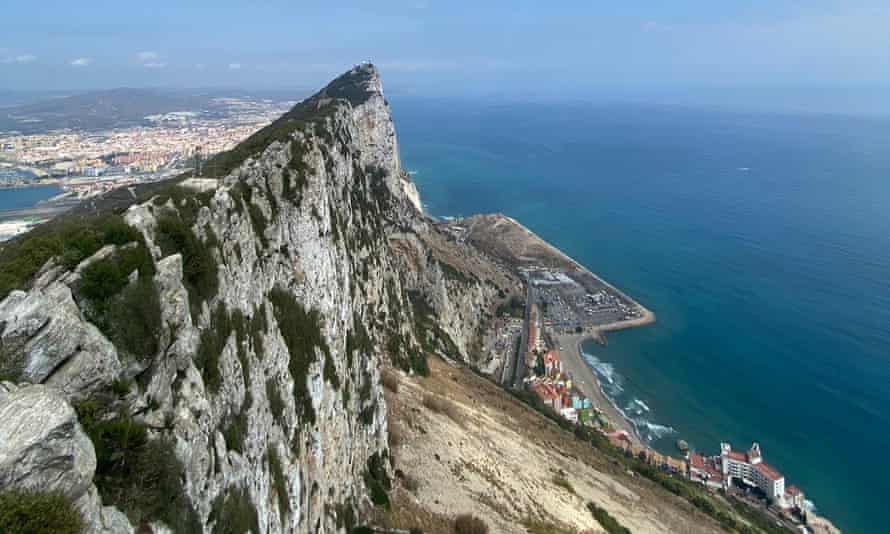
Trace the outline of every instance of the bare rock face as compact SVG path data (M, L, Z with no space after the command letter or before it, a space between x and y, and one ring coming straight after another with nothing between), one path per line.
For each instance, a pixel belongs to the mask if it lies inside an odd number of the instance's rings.
M96 464L96 458L92 443L80 428L75 412L60 393L51 388L39 384L14 389L0 396L0 434L3 438L3 444L0 448L0 487L26 489L44 492L60 492L74 501L91 489Z
M11 374L16 380L34 383L46 383L72 397L82 396L104 384L110 383L122 370L115 347L94 325L86 321L74 300L69 286L59 281L54 281L44 287L37 286L28 292L14 291L0 303L0 351L11 356L4 365L6 374Z

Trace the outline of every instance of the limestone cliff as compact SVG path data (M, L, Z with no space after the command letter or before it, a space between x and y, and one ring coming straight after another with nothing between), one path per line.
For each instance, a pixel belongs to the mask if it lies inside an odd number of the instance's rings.
M484 278L444 261L442 248L450 246L422 214L418 194L400 164L395 132L376 69L366 64L353 69L230 152L208 161L203 176L145 194L121 213L128 228L139 231L124 240L92 223L94 213L58 225L82 225L101 236L86 256L63 241L34 277L10 282L11 290L0 303L0 371L7 377L0 407L21 430L0 446L0 489L19 486L50 492L64 482L64 493L78 504L92 531L126 531L144 524L158 529L209 531L236 520L258 532L333 531L350 525L376 485L388 485L382 459L387 457L387 427L378 371L384 359L409 373L426 371L425 354L435 352L463 360L477 333L482 314L499 285L516 284L504 274ZM183 494L170 497L178 517L152 517L152 501L113 497L124 493L114 456L103 462L99 443L94 454L83 430L96 441L108 435L110 425L131 425L144 429L146 443L166 443ZM33 458L27 448L51 429L22 420L49 403L65 433L53 435L60 445L50 458ZM28 252L28 236L3 251L9 262ZM35 399L30 412L14 411L18 397ZM131 519L98 499L97 488L108 499ZM34 460L23 473L22 459ZM116 271L126 276L114 286Z

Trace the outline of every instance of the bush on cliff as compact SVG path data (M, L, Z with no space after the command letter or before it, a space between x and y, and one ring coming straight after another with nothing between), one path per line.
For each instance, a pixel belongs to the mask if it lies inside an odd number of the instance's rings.
M94 480L105 505L114 505L126 514L132 523L138 526L152 520L161 520L178 533L201 532L200 521L183 488L184 467L176 457L173 440L163 437L150 439L146 427L141 423L128 417L113 416L109 399L100 396L95 398L82 401L75 406L82 427L93 443L96 452L97 464Z
M212 504L209 519L213 523L212 534L246 534L250 532L256 533L260 532L257 511L252 503L246 490L242 488L229 488L226 492L217 497Z
M101 247L110 244L121 245L142 240L138 231L127 225L119 215L104 215L85 218L62 217L39 226L25 234L0 245L0 299L4 298L14 289L27 289L33 278L49 259L55 257L62 266L70 270L74 268L83 260L97 252Z
M187 223L173 215L163 215L158 220L156 230L156 241L165 256L178 252L182 254L183 266L183 281L188 290L190 303L193 316L197 316L200 312L202 304L216 294L218 287L218 267L209 247L198 238Z
M152 357L158 350L161 325L161 313L159 296L152 279L155 269L153 261L140 235L137 245L120 249L110 256L91 264L82 271L78 291L79 296L88 303L85 310L89 319L118 347L142 360ZM129 280L130 273L138 272L138 280L132 284Z
M201 331L199 344L195 358L196 367L201 371L205 385L210 392L217 393L222 383L222 377L219 367L219 359L233 330L232 322L228 312L222 303L218 303L210 315L210 322L207 328Z
M456 517L454 521L454 531L458 534L488 534L488 526L483 520L470 514L461 514Z
M631 534L631 531L622 525L604 509L599 507L591 501L587 505L588 509L597 521L608 534Z
M284 474L284 469L274 445L269 447L267 454L267 458L271 475L277 498L279 512L282 523L284 523L288 514L290 513L290 499L287 484L287 480Z
M326 357L330 357L330 350L321 331L321 319L317 310L308 311L292 294L276 287L270 292L269 297L278 326L289 352L289 370L294 382L294 397L296 410L301 419L310 424L315 423L315 414L306 382L310 366L316 359L316 349L320 349Z
M366 469L364 473L364 480L368 489L372 503L389 510L390 503L388 493L392 487L391 481L386 471L384 458L378 453L375 453L368 458Z
M83 519L70 502L63 495L52 493L41 493L25 491L12 490L0 493L0 533L7 534L79 534L83 529Z

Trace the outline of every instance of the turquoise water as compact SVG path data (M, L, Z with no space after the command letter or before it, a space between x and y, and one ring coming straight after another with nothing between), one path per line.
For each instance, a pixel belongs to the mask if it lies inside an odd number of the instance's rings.
M890 121L836 117L736 114L661 108L437 102L392 98L404 166L412 172L430 212L440 216L502 211L516 218L656 312L657 324L611 335L609 347L585 346L599 373L619 406L640 423L653 445L670 453L677 438L687 439L695 449L715 454L722 439L742 448L759 440L767 460L783 472L788 482L801 486L819 510L847 532L887 532L881 514L890 490L890 465L884 459L890 447Z

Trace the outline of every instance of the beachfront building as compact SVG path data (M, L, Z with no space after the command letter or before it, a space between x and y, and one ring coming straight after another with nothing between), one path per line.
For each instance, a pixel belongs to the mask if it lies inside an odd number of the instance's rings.
M703 484L711 489L718 490L724 488L724 477L722 471L722 464L719 457L706 457L698 453L690 452L687 459L688 471L687 475L689 479Z
M721 443L720 447L721 453L722 472L728 486L736 478L747 485L759 488L771 501L783 503L785 496L785 481L783 476L775 469L763 461L762 455L759 444L755 442L747 452L733 451L729 443Z
M711 489L729 489L735 480L750 487L757 488L773 503L784 510L793 510L805 515L806 505L803 492L795 486L785 486L784 475L764 461L759 444L755 442L746 452L734 451L729 443L720 443L720 456L707 457L691 451L687 456L687 478L700 483Z

